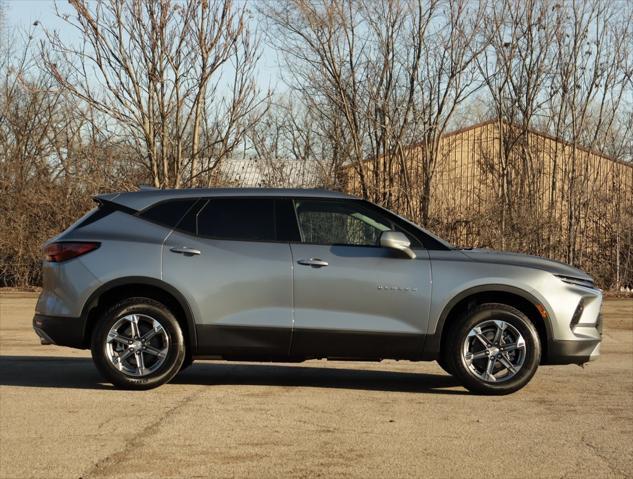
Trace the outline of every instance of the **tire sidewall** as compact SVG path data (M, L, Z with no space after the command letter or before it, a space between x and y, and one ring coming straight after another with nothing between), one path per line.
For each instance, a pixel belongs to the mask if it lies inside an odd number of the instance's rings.
M540 362L541 352L541 347L538 334L533 324L523 313L516 309L505 305L491 305L483 305L468 313L457 328L451 348L452 367L456 374L467 388L474 392L486 394L507 394L517 391L526 385L534 375ZM475 377L470 371L462 354L464 342L468 334L476 325L489 320L502 320L514 326L524 338L526 346L526 355L523 365L517 374L509 380L497 383L489 383Z
M96 366L104 377L118 387L129 389L150 389L166 383L178 373L185 358L185 348L183 335L178 322L169 309L157 301L147 298L131 298L120 302L108 309L101 317L93 333L91 345L92 356ZM151 317L158 321L164 329L169 339L169 349L162 365L150 375L143 377L137 377L129 376L116 368L107 357L107 336L110 329L120 318L132 314L143 314Z

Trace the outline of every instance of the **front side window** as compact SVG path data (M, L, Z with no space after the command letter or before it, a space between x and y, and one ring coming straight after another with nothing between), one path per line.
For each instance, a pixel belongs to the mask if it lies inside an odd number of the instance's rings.
M360 206L354 202L346 201L314 200L309 199L295 201L298 220L304 243L333 245L378 246L381 234L385 231L397 229L393 223L381 215Z
M198 235L216 239L264 241L276 241L275 228L274 200L265 198L211 198L196 215L196 229Z

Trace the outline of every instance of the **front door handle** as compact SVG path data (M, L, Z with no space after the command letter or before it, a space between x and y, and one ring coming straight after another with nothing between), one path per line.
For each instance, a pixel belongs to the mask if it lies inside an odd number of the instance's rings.
M325 261L318 258L311 258L309 259L302 259L298 260L298 264L309 266L316 268L324 267L328 266L328 262Z
M195 255L200 255L201 251L196 249L185 246L181 246L183 247L174 247L170 248L170 251L176 253L183 254L188 256Z

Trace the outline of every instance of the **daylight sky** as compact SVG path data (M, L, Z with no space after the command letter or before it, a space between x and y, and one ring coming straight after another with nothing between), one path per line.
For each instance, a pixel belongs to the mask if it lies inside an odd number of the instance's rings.
M15 29L16 34L38 30L32 24L37 21L46 29L58 31L62 40L72 43L80 41L79 35L55 15L55 0L0 0L5 5L6 25L11 30ZM259 66L259 73L256 78L259 86L262 90L272 89L278 92L287 90L281 83L280 72L275 52L269 47L262 43L262 55ZM58 0L57 5L60 12L72 14L73 10L66 0Z

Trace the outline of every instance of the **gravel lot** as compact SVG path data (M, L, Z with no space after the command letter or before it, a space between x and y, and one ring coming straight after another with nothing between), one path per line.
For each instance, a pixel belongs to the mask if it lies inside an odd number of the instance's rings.
M541 367L532 382L520 392L500 398L470 395L434 363L395 362L363 363L312 361L297 365L280 365L200 361L163 388L145 392L123 392L101 382L87 352L41 345L30 327L36 295L0 292L0 476L4 478L49 477L258 477L633 477L633 300L608 300L605 305L605 329L602 359L583 368L575 366Z

